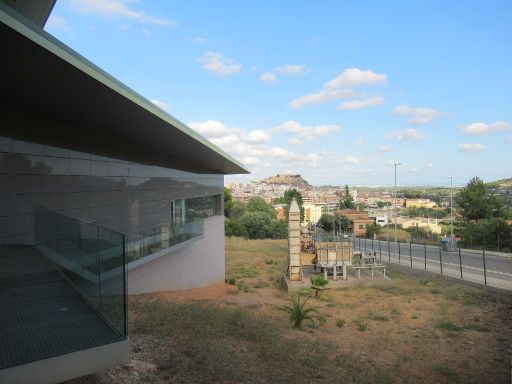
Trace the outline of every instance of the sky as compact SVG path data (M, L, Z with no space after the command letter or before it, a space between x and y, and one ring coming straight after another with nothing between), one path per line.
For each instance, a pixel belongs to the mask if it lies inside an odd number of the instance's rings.
M512 177L512 2L508 0L464 1L295 1L131 0L58 0L44 29L177 119L185 123L244 164L252 174L226 176L226 182L247 182L282 173L300 174L313 185L392 185L396 163L398 185L449 185L451 175L454 185L464 185L475 175L486 181Z

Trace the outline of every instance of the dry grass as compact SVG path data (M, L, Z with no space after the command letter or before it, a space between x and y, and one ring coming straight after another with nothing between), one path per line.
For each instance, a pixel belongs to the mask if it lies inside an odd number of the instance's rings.
M227 276L236 279L236 284L189 292L188 299L184 299L186 292L133 296L129 302L130 336L134 343L133 358L158 364L159 368L149 373L139 373L117 368L103 375L82 379L79 383L138 382L166 383L340 383L510 383L511 306L493 301L480 290L436 280L420 279L389 271L393 284L331 289L322 300L312 298L308 304L320 307L319 312L324 320L315 326L297 330L291 327L287 315L276 308L290 302L290 295L279 290L276 286L285 267L286 241L227 239L226 266ZM205 301L206 293L215 299Z

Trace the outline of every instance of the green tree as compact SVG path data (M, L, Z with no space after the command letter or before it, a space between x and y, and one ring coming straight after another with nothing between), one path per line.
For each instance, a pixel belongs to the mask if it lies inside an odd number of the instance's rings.
M271 230L272 224L272 220L268 213L264 212L247 212L240 220L241 223L245 228L250 239L261 239L269 237Z
M286 205L285 211L287 220L288 218L288 213L289 207L293 198L295 198L299 206L300 210L300 218L301 222L304 221L305 215L305 210L303 206L303 201L302 196L298 190L297 192L296 188L285 191L284 196L284 201Z
M498 196L490 194L487 188L481 179L474 177L470 181L457 195L455 199L461 215L465 221L474 221L478 222L483 219L488 219L492 218L503 217L505 213L505 206L503 202Z
M318 221L317 225L321 227L324 231L329 232L333 231L334 223L334 216L326 213L322 215Z
M382 208L387 206L391 206L391 202L387 201L377 201L377 204L379 208Z
M347 186L346 184L344 188L345 188L344 192L343 197L340 201L339 206L342 209L355 209L356 205L352 196L350 193L348 184Z
M371 224L366 227L366 237L371 238L375 236L373 235L377 235L381 233L382 229L382 228L380 225L376 224Z
M229 237L235 236L236 237L242 237L246 238L249 236L245 227L239 220L235 219L230 219L226 218L225 221L225 235Z
M255 196L257 197L252 197L247 203L247 211L250 212L264 212L271 216L273 218L277 217L277 212L271 204L269 204L261 197Z
M239 201L233 201L232 207L231 208L229 212L229 216L227 216L231 219L240 219L247 211L247 204L243 202Z
M230 216L229 212L233 205L233 202L231 192L227 187L224 187L224 211L225 217L229 217Z
M269 237L273 239L284 239L288 238L288 226L286 221L282 220L274 220L271 225Z

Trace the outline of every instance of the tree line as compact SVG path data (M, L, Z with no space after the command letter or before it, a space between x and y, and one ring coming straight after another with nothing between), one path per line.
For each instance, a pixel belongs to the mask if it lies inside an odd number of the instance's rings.
M301 212L301 220L304 220L304 210L302 196L296 189L292 189L285 192L279 203L284 205L284 211L285 217L278 221L278 212L273 206L260 197L253 197L246 202L234 201L228 188L224 188L225 224L225 234L229 237L233 236L254 239L272 238L273 239L283 239L288 237L288 208L293 198L297 199Z

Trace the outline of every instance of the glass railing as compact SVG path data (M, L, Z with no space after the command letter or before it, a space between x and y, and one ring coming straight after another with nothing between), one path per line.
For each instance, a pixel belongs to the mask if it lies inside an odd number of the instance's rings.
M66 279L85 300L121 335L126 336L127 332L126 315L126 268L125 235L106 229L94 224L83 221L40 207L35 207L35 215L36 243L39 249L59 270Z
M132 262L140 259L144 257L196 237L201 236L204 232L204 219L198 219L182 224L168 224L149 229L138 233L132 234L126 236L126 250L128 262Z

